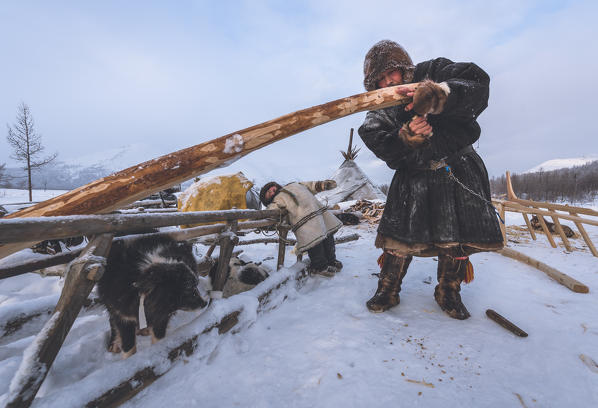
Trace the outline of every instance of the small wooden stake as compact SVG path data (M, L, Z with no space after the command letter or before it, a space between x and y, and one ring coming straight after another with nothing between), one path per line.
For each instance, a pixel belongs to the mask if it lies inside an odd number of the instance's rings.
M491 309L486 310L486 314L489 318L516 335L520 337L526 337L529 335L511 322L493 310Z
M573 250L565 233L560 223L557 215L551 217L556 228L557 232L558 232L567 251L572 252ZM551 212L556 214L557 213L553 210L548 210ZM541 218L543 217L538 217Z
M281 225L277 228L279 237L278 242L278 250L277 267L277 271L284 266L287 238L288 233L289 229L288 226Z
M596 248L591 240L582 224L579 222L575 222L575 224L587 245L590 250L595 257L598 257L598 252ZM569 213L573 216L578 216L578 214L573 212Z
M526 213L522 212L522 215L524 219L531 236L533 240L536 240L536 236L535 233Z
M554 240L550 231L547 226L545 221L542 216L538 216L538 219L541 226L550 244L553 248L557 248L557 245Z
M229 275L229 264L233 251L234 247L238 242L240 238L231 231L222 234L219 241L220 251L216 272L212 284L213 291L222 291L225 285Z

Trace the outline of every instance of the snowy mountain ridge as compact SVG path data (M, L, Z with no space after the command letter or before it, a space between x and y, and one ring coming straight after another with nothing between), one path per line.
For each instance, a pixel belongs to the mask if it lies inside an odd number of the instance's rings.
M587 157L575 158L562 158L552 159L544 162L524 172L524 173L531 173L543 171L550 171L565 168L569 168L577 166L581 166L592 162L598 160L598 155L592 155Z

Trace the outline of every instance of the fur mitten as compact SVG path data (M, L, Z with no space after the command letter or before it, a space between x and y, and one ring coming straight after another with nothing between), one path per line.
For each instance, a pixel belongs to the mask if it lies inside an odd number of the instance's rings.
M315 184L315 190L318 192L329 190L333 189L337 187L337 184L335 180L327 179L328 180L318 181Z
M443 82L439 84L429 80L424 80L416 89L413 99L413 110L418 114L423 116L429 113L432 114L437 114L443 111L450 90L447 84Z
M403 125L399 131L399 137L408 147L413 148L418 147L427 142L431 134L425 135L417 134L411 131L409 127L409 121Z

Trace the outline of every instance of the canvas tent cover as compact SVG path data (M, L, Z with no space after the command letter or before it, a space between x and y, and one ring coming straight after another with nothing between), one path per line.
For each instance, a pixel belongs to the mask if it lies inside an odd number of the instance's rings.
M352 200L358 200L362 199L373 200L386 200L386 197L379 188L374 185L365 174L353 160L345 160L332 177L337 183L337 188L319 193L315 196L323 203L330 207L340 202Z
M183 212L225 210L234 208L239 209L247 209L247 201L246 197L253 184L240 172L235 174L210 177L201 179L195 182L179 195L178 200L178 209ZM180 228L189 228L197 225L184 225Z

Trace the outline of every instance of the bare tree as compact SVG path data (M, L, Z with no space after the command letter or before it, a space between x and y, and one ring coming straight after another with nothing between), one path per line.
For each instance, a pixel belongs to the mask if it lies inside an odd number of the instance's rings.
M17 110L16 123L12 126L7 124L8 132L7 140L14 150L14 154L9 157L25 164L23 169L27 171L28 179L29 201L32 201L32 181L31 174L32 170L41 168L51 162L57 157L57 152L43 159L39 160L37 158L44 150L41 141L41 135L36 132L33 118L29 107L22 101Z
M0 164L0 186L4 183L4 179L5 177L4 173L6 164L4 163L2 164Z

